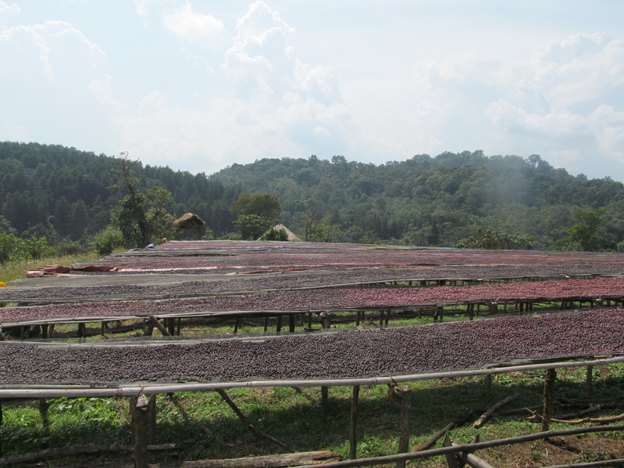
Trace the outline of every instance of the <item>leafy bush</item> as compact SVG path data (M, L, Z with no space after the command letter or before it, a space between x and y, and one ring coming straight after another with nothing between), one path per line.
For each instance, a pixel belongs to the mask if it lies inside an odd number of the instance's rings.
M456 245L457 248L487 249L496 250L532 250L533 237L529 235L517 233L515 234L485 230L477 226L477 234L468 238L459 240Z
M110 225L104 230L96 234L94 238L94 243L96 251L101 255L108 255L113 252L113 250L124 245L124 237L121 231L114 226Z
M287 232L284 228L277 230L272 227L259 239L266 241L287 241L289 240Z
M41 258L52 255L54 249L49 245L46 237L34 237L30 239L22 239L12 234L0 232L0 263L5 263L9 261L22 261Z

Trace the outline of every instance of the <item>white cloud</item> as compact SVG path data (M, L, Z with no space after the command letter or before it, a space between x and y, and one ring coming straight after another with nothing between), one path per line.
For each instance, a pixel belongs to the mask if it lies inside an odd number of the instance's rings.
M1 0L0 1L0 31L6 28L10 17L19 15L21 11L17 5L13 3L10 5Z
M409 78L415 89L410 91L408 99L418 110L411 115L411 124L420 139L417 143L426 150L427 140L432 136L447 149L483 148L488 154L509 153L524 155L539 153L553 164L590 173L598 160L616 162L624 169L624 154L622 146L624 138L624 41L613 41L604 33L580 34L547 43L535 49L532 59L525 62L513 62L480 56L469 51L442 61L425 61L416 63Z
M195 42L200 41L207 41L212 42L218 40L224 31L224 23L211 15L202 14L193 11L190 2L187 1L182 8L164 17L164 24L167 30L176 34L185 41Z
M5 125L0 126L0 139L14 139L14 133L18 128L20 136L24 136L24 128L28 129L28 139L35 141L49 141L75 146L84 140L85 145L90 146L93 128L106 129L110 124L110 115L119 109L113 99L108 76L102 70L107 62L107 57L97 45L92 43L69 23L57 21L51 21L31 27L20 26L4 30L0 35L0 63L5 64L0 69L0 87L5 91L0 94L0 119Z

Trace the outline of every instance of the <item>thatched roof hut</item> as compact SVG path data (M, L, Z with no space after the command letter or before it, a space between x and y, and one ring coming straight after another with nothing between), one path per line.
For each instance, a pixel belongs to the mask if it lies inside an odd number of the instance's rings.
M288 236L288 241L295 242L303 242L303 240L296 235L292 231L282 224L277 225L272 228L276 231L280 231L278 230L284 229ZM261 241L261 238L257 239Z
M179 240L181 232L192 232L195 239L199 239L201 236L201 232L206 223L197 215L193 213L185 213L184 215L172 222L172 226L176 232L176 236Z

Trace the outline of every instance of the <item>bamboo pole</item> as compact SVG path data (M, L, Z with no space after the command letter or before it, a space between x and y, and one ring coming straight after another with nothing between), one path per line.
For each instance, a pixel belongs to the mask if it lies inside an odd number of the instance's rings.
M95 388L89 385L77 386L61 386L55 385L0 388L0 398L16 398L25 399L71 397L118 397L135 395L140 392L147 394L180 392L185 391L203 391L233 388L277 387L308 387L331 386L374 385L385 385L393 382L400 383L449 378L467 377L481 375L491 375L549 369L584 367L588 365L605 365L624 362L624 357L588 361L558 362L461 371L453 371L423 374L413 374L384 377L333 379L285 380L268 380L224 382L214 383L194 383L142 385L131 385L116 387L107 387Z
M351 416L350 431L350 458L353 460L357 458L357 423L358 403L360 386L354 384L352 394Z
M378 457L373 458L359 459L324 464L322 468L352 468L362 466L382 465L394 463L400 460L411 460L422 459L445 455L449 453L474 452L480 450L490 448L523 443L546 439L556 437L562 437L580 434L610 431L617 431L624 430L624 425L615 425L611 426L598 426L561 430L554 430L510 438L464 445L460 445L411 453ZM560 467L550 467L553 468L562 468ZM300 466L295 468L304 468Z

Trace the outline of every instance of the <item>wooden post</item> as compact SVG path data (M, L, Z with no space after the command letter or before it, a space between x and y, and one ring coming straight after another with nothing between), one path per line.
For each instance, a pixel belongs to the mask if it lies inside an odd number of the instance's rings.
M78 333L77 331L78 338L86 338L86 325L83 323L79 323L78 326Z
M146 319L144 322L144 328L143 326L144 335L147 336L152 336L153 334L154 325L150 319Z
M380 328L383 328L384 320L384 313L385 313L382 309L380 312L380 325L379 323Z
M173 318L169 318L168 320L167 318L167 323L169 335L172 336L175 334L175 319Z
M2 405L2 401L0 398L0 457L4 456L3 455L2 450L2 430L3 416Z
M486 392L486 400L487 400L491 399L492 395L492 374L488 374L487 376L486 374L486 389L485 394Z
M469 320L474 320L474 304L468 304L467 307L468 314L469 316Z
M149 415L147 409L149 404L146 397L142 394L137 397L135 396L130 397L130 408L132 423L132 449L131 451L135 468L148 468L148 452L147 448L149 436Z
M310 312L308 312L308 327L311 331L312 329L312 313Z
M389 326L388 325L391 311L389 310L386 311L385 323L385 327Z
M290 333L294 333L295 331L295 315L291 313L291 314L288 315L289 319L289 331Z
M48 337L48 325L46 324L44 324L41 326L42 330L42 337L43 339L47 339Z
M157 409L156 405L157 401L157 394L152 394L149 400L147 410L149 414L149 445L156 445L156 433L157 413Z
M48 402L45 398L39 398L39 410L42 421L43 427L43 432L45 437L49 437L50 433L50 427L49 412L48 412L50 404ZM41 448L46 448L47 443L43 443Z
M278 315L277 318L276 332L279 333L281 332L282 324L282 315Z
M100 335L103 336L105 335L105 328L106 328L104 320L103 322L102 320L101 325Z
M322 388L321 386L321 421L324 425L327 421L328 409L328 388L327 386L323 386Z
M401 420L401 431L399 443L398 453L405 453L409 452L409 441L411 433L411 388L407 385L400 387L393 383L389 385L388 394L389 397L394 406L400 408ZM405 461L401 460L396 462L396 468L405 468Z
M264 333L266 333L268 329L268 326L269 316L267 316L265 317L264 326Z
M356 311L356 326L359 326L360 324L361 311Z
M181 334L181 317L177 318L177 324L176 335L180 336Z
M447 462L448 468L460 468L460 464L458 459L455 454L451 453L446 453L445 456ZM443 447L450 447L452 446L452 442L448 435L447 433L443 441Z
M587 366L586 377L585 387L585 391L588 396L592 394L593 372L593 366L589 365L591 366Z
M541 428L541 432L545 432L549 430L550 422L552 415L552 399L554 386L556 378L556 369L548 369L546 373L545 379L544 390L544 396L543 401L544 403L543 416Z
M237 333L240 325L240 317L236 317L235 322L234 330L233 333Z
M350 459L357 459L357 420L358 406L359 390L360 388L358 384L353 387L352 399L351 414L350 437Z
M50 337L51 338L55 328L55 324L51 324L49 327L48 332L48 337Z

